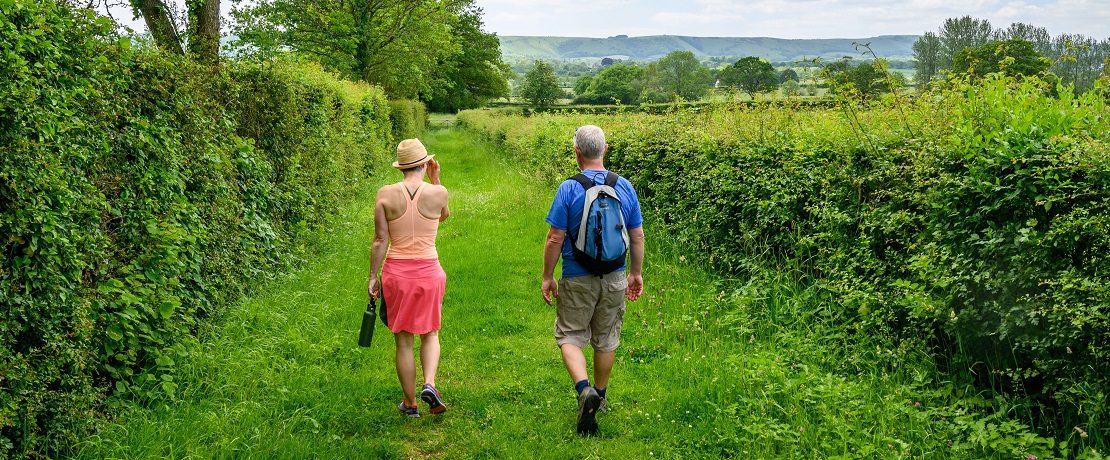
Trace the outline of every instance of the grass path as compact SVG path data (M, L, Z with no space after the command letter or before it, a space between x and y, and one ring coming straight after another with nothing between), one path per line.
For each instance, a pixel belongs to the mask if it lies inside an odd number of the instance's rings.
M547 228L543 220L553 192L542 181L519 171L490 146L461 131L450 129L430 132L424 141L443 164L443 180L452 192L452 217L440 227L439 250L448 278L442 335L443 353L438 383L450 408L446 415L407 420L395 411L401 394L394 372L392 338L380 324L371 349L355 346L365 292L369 245L372 234L372 201L367 197L352 204L333 229L323 255L235 308L203 338L197 352L183 365L181 401L127 409L79 447L80 457L425 458L496 457L593 458L826 456L837 455L892 457L938 454L927 447L938 441L927 417L915 415L906 403L916 390L912 373L851 370L834 339L784 332L773 312L795 308L805 291L734 289L723 292L711 276L684 262L649 230L645 297L629 306L622 346L609 391L614 411L603 415L598 439L574 435L575 401L551 335L554 311L539 298L542 241ZM387 173L382 181L399 180L400 175Z

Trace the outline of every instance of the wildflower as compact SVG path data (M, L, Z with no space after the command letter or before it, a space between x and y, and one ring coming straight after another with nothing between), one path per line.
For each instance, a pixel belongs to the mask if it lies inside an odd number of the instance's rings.
M1024 457L1025 459L1026 460L1037 460L1038 458L1037 456L1032 454L1029 454Z

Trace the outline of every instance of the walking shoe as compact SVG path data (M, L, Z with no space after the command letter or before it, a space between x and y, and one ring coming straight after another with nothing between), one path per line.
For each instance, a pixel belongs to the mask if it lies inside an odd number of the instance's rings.
M596 419L596 413L600 405L601 398L593 387L587 386L578 396L579 409L577 423L577 432L580 434L596 434L598 430Z
M429 412L433 414L440 414L446 411L446 407L442 400L441 396L434 386L426 383L423 387L420 398L430 406Z
M418 406L407 406L403 400L399 405L398 409L402 414L412 418L420 417Z
M600 402L598 411L601 412L608 412L610 409L607 400L607 398L603 397L601 399L600 397Z

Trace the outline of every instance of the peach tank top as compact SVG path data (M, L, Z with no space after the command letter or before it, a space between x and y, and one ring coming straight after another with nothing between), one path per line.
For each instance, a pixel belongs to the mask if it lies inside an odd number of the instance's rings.
M422 183L415 193L410 195L403 183L397 184L409 199L405 212L399 217L388 222L390 241L387 258L400 259L438 259L438 255L435 245L439 221L438 219L430 219L421 214L417 204L424 188Z

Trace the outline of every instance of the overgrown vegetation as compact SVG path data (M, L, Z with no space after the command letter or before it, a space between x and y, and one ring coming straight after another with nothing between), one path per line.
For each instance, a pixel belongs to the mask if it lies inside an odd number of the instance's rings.
M428 117L426 108L424 104L418 101L406 100L395 100L389 102L390 112L389 117L392 128L391 132L394 143L398 142L403 139L415 138L423 134L427 125L427 121Z
M374 166L381 163L390 141L389 107L380 88L341 81L313 65L275 63L265 67L229 64L219 67L197 64L179 55L133 46L129 38L116 36L114 22L60 2L0 1L0 148L0 358L0 456L52 456L64 454L82 438L109 395L139 400L173 400L177 392L176 363L190 355L192 335L252 285L287 266L304 247L306 232L323 224L342 201L365 186Z
M436 381L451 407L445 415L412 419L397 414L398 389L391 337L378 335L369 349L354 345L365 297L366 242L372 238L373 191L350 204L326 237L326 250L290 276L279 278L233 310L205 338L202 348L182 362L182 399L173 404L133 404L79 446L78 458L222 457L321 458L401 457L678 458L822 458L837 454L851 458L1052 458L1050 444L1000 413L985 418L976 406L960 406L953 393L976 391L957 382L939 389L928 379L936 370L925 350L910 351L891 364L859 355L883 343L861 344L832 317L813 312L828 309L829 294L816 285L797 283L791 270L765 270L732 284L671 239L654 211L645 208L650 245L645 264L647 292L628 306L608 395L611 409L601 415L601 436L585 437L575 434L576 397L551 339L552 310L538 296L536 263L548 225L543 221L554 191L549 180L526 170L519 156L480 140L471 132L435 130L423 138L450 176L453 215L441 228L437 248L450 280L444 303L443 358ZM497 247L498 251L475 251L474 247Z
M878 362L891 366L921 350L934 353L938 368L931 385L952 396L946 420L988 428L979 455L1098 455L1107 448L1110 380L1110 292L1107 281L1110 274L1110 157L1106 101L1098 93L1049 95L1035 78L1017 81L994 74L981 83L954 81L950 90L920 98L910 107L892 96L871 107L844 98L840 109L799 111L779 106L739 107L658 116L637 114L580 116L536 115L526 120L489 111L461 112L459 123L486 134L547 178L566 178L575 167L567 138L579 124L594 123L606 128L611 148L608 164L637 184L644 202L668 224L666 231L729 277L745 280L771 267L789 267L798 282L816 288L822 301L793 322L836 324L825 332L842 339L847 350L841 373L851 375ZM974 391L959 390L961 381L973 386ZM1026 424L1045 438L1032 435Z

